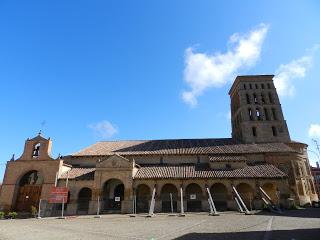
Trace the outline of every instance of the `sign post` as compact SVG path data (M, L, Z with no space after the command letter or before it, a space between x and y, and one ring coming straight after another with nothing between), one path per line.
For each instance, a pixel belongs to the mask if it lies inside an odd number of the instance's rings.
M68 200L68 188L66 187L52 187L50 194L49 203L62 203L61 213L61 217L58 218L60 219L65 219L64 214L64 206L65 204Z
M37 219L41 219L41 198L39 201L38 210L38 214Z

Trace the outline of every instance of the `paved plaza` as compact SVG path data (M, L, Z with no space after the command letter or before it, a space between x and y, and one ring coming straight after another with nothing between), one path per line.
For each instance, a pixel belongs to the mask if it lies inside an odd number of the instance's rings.
M100 218L94 218L93 216L71 217L64 219L46 218L42 219L6 220L0 221L0 239L4 240L25 239L23 240L56 239L72 240L85 239L95 239L99 240L106 239L130 239L134 240L147 239L152 239L156 240L165 239L177 239L182 240L197 239L201 240L212 239L233 239L231 240L244 239L265 240L278 239L285 240L320 239L320 209L311 208L304 210L294 210L288 211L281 215L271 215L270 213L262 212L252 215L245 215L234 212L227 212L223 213L219 216L209 216L204 213L192 214L188 214L184 217L173 216L169 216L161 214L151 218L147 218L141 215L134 218L127 215L104 215Z

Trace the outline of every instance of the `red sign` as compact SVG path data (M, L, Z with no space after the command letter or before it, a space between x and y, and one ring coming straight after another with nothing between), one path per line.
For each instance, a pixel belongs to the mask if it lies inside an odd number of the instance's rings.
M50 194L49 203L66 203L68 200L68 188L66 187L52 187Z

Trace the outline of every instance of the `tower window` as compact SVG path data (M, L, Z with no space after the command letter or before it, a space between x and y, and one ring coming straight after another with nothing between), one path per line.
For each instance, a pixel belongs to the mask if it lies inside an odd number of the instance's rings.
M257 136L256 129L256 127L252 127L252 134L255 138Z
M275 108L272 108L272 112L273 118L274 120L278 120L276 110Z
M268 89L271 89L271 86L269 82L267 85Z
M272 94L270 91L268 95L269 95L269 101L270 103L274 103L273 99Z
M258 103L257 96L256 94L253 94L254 102L256 105Z
M264 84L261 84L261 88L264 89Z
M243 88L246 89L246 84L243 84Z
M248 109L249 119L252 120L253 120L253 117L251 108Z
M249 94L246 94L247 104L250 104L251 103Z
M272 126L272 130L273 136L277 136L277 130L275 126Z
M258 120L262 120L261 112L260 112L259 108L256 108L256 115Z
M34 147L32 157L35 158L39 157L40 147L40 143L37 143Z
M258 84L255 84L255 88L258 89Z
M249 84L249 88L252 89L252 84Z
M269 113L267 108L264 108L264 109L266 120L270 120L270 118Z
M266 102L265 101L265 97L263 93L261 93L261 101L264 105Z

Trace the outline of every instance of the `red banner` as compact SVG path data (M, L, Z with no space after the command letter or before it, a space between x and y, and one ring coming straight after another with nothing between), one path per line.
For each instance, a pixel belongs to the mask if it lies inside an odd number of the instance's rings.
M52 187L50 194L49 203L66 203L68 200L68 188L66 187Z

